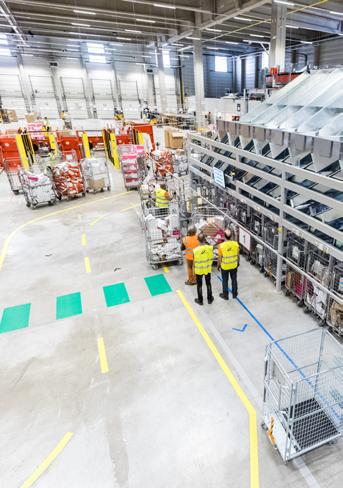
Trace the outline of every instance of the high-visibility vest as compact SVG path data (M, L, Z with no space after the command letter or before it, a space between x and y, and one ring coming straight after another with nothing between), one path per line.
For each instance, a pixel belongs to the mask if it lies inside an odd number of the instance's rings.
M211 273L212 269L213 255L213 247L209 245L200 245L194 249L193 253L194 257L194 271L196 275L205 275Z
M225 241L218 246L221 252L222 257L221 262L221 268L224 270L228 270L237 268L238 264L239 246L238 242L234 241Z
M187 260L193 260L193 250L200 245L197 236L195 235L191 235L193 236L188 236L184 237L183 242L185 249L185 256Z
M157 188L155 192L156 196L156 206L160 208L168 208L169 202L168 204L168 199L166 198L166 194L167 192L161 188Z

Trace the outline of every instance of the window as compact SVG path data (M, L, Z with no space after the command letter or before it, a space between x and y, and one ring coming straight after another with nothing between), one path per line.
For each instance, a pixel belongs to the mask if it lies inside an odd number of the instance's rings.
M0 45L8 45L7 37L6 34L0 34Z
M169 51L163 51L163 66L166 68L170 68L171 64L170 63L170 55Z
M87 45L88 53L95 54L105 54L104 47L104 45L103 44L91 43L87 43Z
M0 56L10 56L11 54L10 50L7 48L0 48Z
M215 56L215 71L218 72L227 72L227 57L221 56Z
M106 58L105 56L97 55L89 55L89 62L92 63L106 63Z

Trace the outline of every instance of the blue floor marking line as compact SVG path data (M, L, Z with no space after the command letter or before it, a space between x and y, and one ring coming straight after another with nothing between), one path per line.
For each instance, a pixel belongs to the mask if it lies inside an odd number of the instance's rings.
M280 345L278 342L269 332L263 325L254 315L244 303L240 298L236 297L236 299L240 304L247 312L253 319L257 324L276 346L288 360L292 365L300 374L306 382L308 384L313 388L313 391L315 391L315 387L305 375L299 367L284 349ZM334 411L332 406L330 407L325 399L324 399L320 393L319 396L331 409L334 415L338 420L341 417ZM222 278L216 273L216 277L222 282ZM229 287L228 289L232 294L232 291Z
M248 326L247 322L246 324L244 324L242 328L236 328L234 327L231 329L237 332L244 333Z

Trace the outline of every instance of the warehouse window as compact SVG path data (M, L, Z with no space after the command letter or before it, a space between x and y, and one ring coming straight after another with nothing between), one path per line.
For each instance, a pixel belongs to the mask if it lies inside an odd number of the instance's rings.
M0 56L10 56L11 54L10 50L7 48L0 48Z
M106 63L106 58L105 56L97 55L89 55L89 62L94 63Z
M170 55L169 51L163 51L163 66L166 68L170 68L171 64L170 63Z
M227 58L223 56L215 56L215 71L218 72L227 72Z
M0 45L8 45L8 42L6 34L0 34Z
M93 54L105 54L104 47L104 45L103 44L93 43L87 43L87 45L88 53Z

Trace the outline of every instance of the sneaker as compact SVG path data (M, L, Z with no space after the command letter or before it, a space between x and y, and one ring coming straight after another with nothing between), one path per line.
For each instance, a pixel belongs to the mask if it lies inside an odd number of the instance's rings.
M194 299L195 303L197 303L197 304L202 306L203 304L204 303L197 298Z
M185 280L185 285L192 285L192 284L188 279L186 282Z
M214 300L214 297L212 297L208 300L208 304L212 304Z
M220 295L219 295L222 299L227 300L229 299L227 295L224 295L224 293L220 293Z

